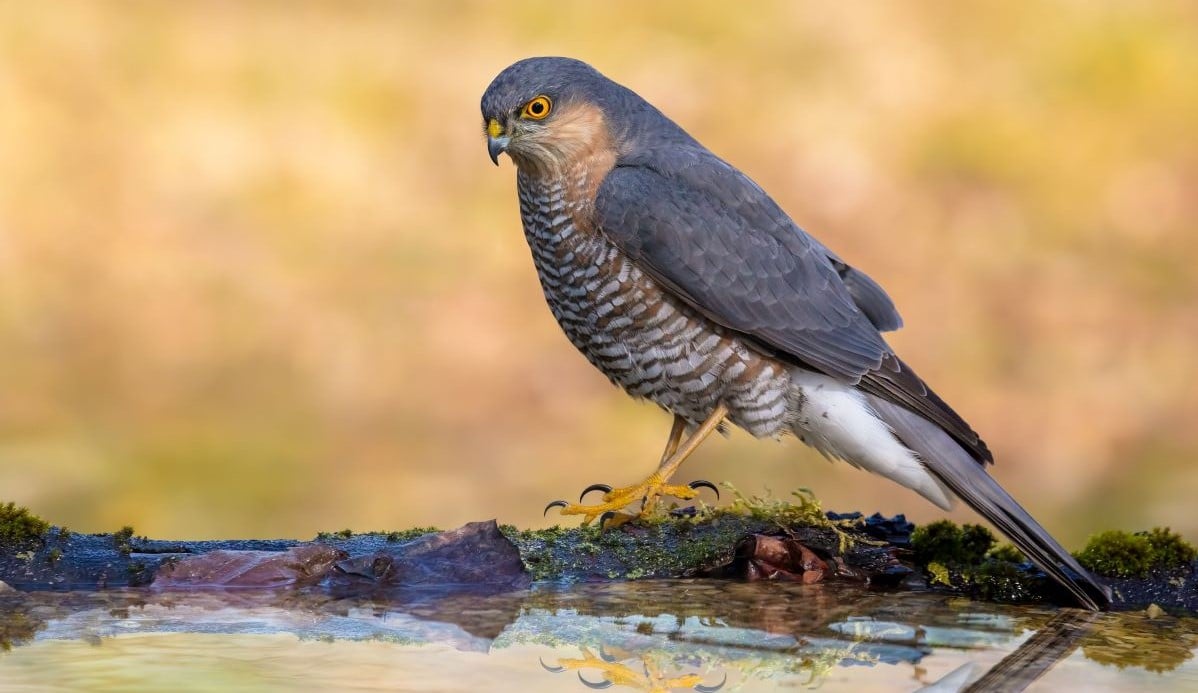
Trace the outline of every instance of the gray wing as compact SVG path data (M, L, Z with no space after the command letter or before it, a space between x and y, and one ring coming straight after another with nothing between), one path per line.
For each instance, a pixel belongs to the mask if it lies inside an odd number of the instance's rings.
M846 263L825 248L824 253L841 279L857 307L864 313L877 330L885 332L900 329L903 325L902 319L892 301L883 288L867 275Z
M595 201L596 220L602 232L654 279L713 321L746 336L769 351L823 373L860 385L866 391L911 409L936 423L962 443L979 462L993 459L977 434L895 355L878 331L900 322L892 303L872 280L843 263L802 230L750 179L706 150L673 148L620 162L602 182Z

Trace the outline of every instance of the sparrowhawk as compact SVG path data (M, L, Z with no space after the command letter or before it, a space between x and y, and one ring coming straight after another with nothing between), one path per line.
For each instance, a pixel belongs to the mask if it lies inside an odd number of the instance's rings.
M531 57L507 68L489 85L480 103L491 159L506 152L516 165L519 206L523 228L548 305L570 341L596 368L633 397L650 400L674 415L674 424L659 468L642 483L617 490L597 483L604 502L594 505L551 503L588 521L640 500L649 509L660 495L694 498L694 487L667 484L670 476L710 433L728 422L759 438L792 434L825 455L892 479L947 510L958 496L1008 536L1018 548L1092 610L1109 604L1109 594L985 471L993 456L981 438L897 356L881 335L903 324L891 300L878 284L802 230L760 186L706 148L640 96L575 59Z

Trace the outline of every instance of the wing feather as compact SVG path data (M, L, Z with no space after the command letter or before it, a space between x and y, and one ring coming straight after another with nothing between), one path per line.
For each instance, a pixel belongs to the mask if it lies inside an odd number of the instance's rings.
M843 262L795 224L758 185L705 149L672 147L665 150L651 150L619 164L604 178L595 200L596 220L601 231L640 267L671 292L715 322L744 335L769 352L825 374L860 385L862 389L927 417L959 441L978 461L989 462L993 458L977 434L895 355L878 330L896 329L902 322L889 297L872 279Z

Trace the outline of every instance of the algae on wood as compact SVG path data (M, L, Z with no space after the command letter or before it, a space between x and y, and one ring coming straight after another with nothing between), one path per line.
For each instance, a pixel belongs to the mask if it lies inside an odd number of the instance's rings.
M736 493L733 502L723 508L686 508L610 530L582 527L523 530L504 525L499 541L513 544L531 579L545 581L635 580L645 578L724 577L796 577L792 572L754 570L744 548L763 544L753 537L772 536L785 539L766 546L798 546L820 560L819 576L801 575L803 580L850 579L877 586L946 590L992 601L1072 603L1060 588L1010 546L997 544L992 533L980 526L937 522L917 529L903 518L826 513L809 493L801 492L791 500L743 497ZM433 528L355 534L349 530L320 534L312 543L297 540L169 542L137 537L130 527L111 534L86 535L55 528L12 503L0 505L0 579L18 588L98 588L147 585L164 565L216 550L280 552L314 543L329 544L355 558L396 551L437 531ZM1078 557L1098 573L1108 573L1118 609L1143 608L1151 603L1172 611L1198 611L1198 568L1193 547L1166 529L1136 534L1109 532L1097 535Z

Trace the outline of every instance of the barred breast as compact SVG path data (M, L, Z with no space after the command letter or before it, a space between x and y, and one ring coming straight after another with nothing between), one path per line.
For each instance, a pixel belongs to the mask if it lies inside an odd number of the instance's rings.
M523 226L548 306L572 344L611 381L635 397L647 399L697 425L722 401L729 407L729 420L757 437L772 437L789 431L796 413L801 409L802 390L791 386L790 367L751 348L741 339L718 326L664 290L595 229L589 227L585 197L570 192L587 187L586 172L577 168L573 179L543 180L518 173L519 202Z

